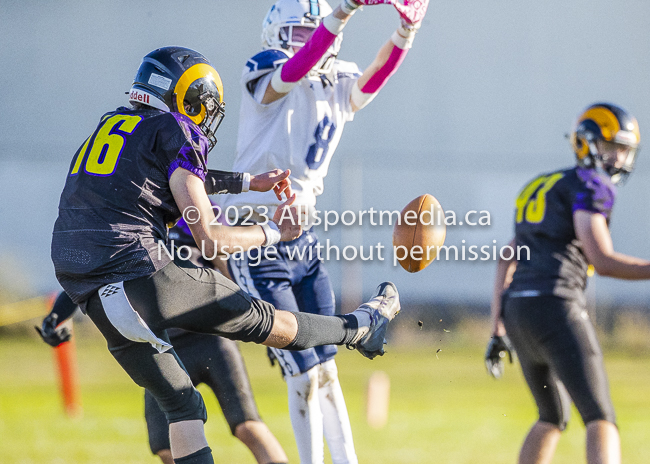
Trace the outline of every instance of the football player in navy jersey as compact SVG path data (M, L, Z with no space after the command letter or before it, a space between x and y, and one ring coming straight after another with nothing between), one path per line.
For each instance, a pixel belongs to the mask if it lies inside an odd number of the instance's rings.
M235 170L259 172L278 167L291 170L292 188L303 218L309 219L315 211L317 198L323 191L325 178L345 127L355 115L372 101L406 58L427 10L428 0L406 0L402 3L390 0L340 0L334 9L324 0L278 0L271 6L263 23L262 50L247 61L242 74L242 95ZM289 411L299 453L302 464L322 464L324 459L324 435L334 464L353 464L357 461L349 419L335 364L336 347L330 345L302 351L270 350L280 365L287 384ZM236 282L251 294L291 311L327 315L335 314L335 302L329 276L317 250L320 246L317 235L309 229L297 240L279 245L276 253L229 260L230 272ZM399 25L381 47L373 62L362 73L356 63L340 60L337 55L341 46L343 28L360 7L393 3L400 16ZM253 195L246 194L223 198L224 210L236 210L241 218L250 207L256 212L275 211L280 202L270 194ZM298 248L303 257L291 256Z
M199 268L177 256L166 253L167 225L184 216L202 254L214 260L217 254L272 245L299 237L302 231L294 206L295 194L288 197L269 221L250 226L224 227L218 223L204 187L208 153L216 143L216 131L224 115L223 87L218 73L203 55L185 47L164 47L147 54L138 70L130 94L131 107L122 107L103 116L94 132L87 138L73 158L59 204L59 214L54 227L51 253L58 281L75 304L79 304L107 340L109 351L134 381L152 394L169 422L171 452L176 463L204 464L214 462L204 434L203 423L207 418L203 401L169 342L166 329L177 328L292 350L328 344L349 345L370 359L382 353L386 327L399 310L399 298L395 286L387 281L379 286L374 296L348 316L324 316L284 311L250 295L213 269Z
M620 441L601 350L586 309L585 292L589 264L600 275L632 280L650 279L650 261L615 252L608 227L616 194L616 186L632 172L640 139L639 127L635 118L618 106L600 103L588 107L579 117L571 137L577 161L576 167L543 174L526 185L516 199L515 232L511 247L527 247L530 256L524 251L518 259L499 260L492 303L493 335L486 353L486 363L489 373L498 378L503 372L503 359L516 349L524 375L539 410L539 418L528 434L520 452L519 463L551 463L560 436L568 421L571 402L575 404L587 429L587 463L620 463Z
M169 340L188 373L194 386L204 383L211 388L217 398L232 434L244 443L251 451L259 464L279 464L287 462L287 456L278 441L259 416L244 361L235 341L214 335L200 334L172 328L167 331ZM208 170L204 184L207 194L226 193L236 194L247 191L266 191L274 189L278 196L289 187L288 172L277 169L260 175L252 176L248 173L236 173ZM151 452L160 457L164 464L173 464L169 440L169 428L167 420L151 393L145 390L145 416ZM37 329L44 341L54 347L70 339L71 335L67 324L62 323L74 314L78 306L62 291L57 298L51 312ZM186 246L192 251L191 260L195 265L212 267L222 262L218 259L213 262L203 259L186 223L182 218L169 232L169 240L175 247Z

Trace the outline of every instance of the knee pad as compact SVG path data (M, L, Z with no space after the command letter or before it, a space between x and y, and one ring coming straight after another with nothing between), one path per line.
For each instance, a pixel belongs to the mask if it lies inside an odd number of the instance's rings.
M161 408L165 414L169 423L191 420L201 420L205 423L207 420L207 411L201 395L195 388L190 389L186 389L175 392L172 398L162 400L158 399Z

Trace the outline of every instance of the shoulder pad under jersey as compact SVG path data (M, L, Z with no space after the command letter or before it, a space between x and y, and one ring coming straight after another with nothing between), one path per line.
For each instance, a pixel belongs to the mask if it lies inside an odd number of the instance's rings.
M246 80L252 80L278 68L282 64L287 61L289 57L286 51L279 49L268 49L260 52L248 60L244 69L244 75L246 76Z

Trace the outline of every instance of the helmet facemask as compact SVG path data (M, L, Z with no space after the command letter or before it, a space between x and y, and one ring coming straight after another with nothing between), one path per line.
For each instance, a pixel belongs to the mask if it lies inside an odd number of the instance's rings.
M225 103L220 101L218 89L213 80L206 78L201 78L191 84L185 94L183 102L183 109L178 111L188 116L196 122L197 117L200 121L196 123L208 140L208 149L212 150L217 143L216 132L222 121L225 114Z
M595 152L592 153L595 163L596 168L606 173L614 184L624 184L628 177L633 171L638 150L638 146L626 143L614 142L600 141L596 143Z
M281 43L281 47L292 52L294 51L294 47L298 49L303 47L316 29L316 26L312 25L296 25L290 24L279 28L279 39Z

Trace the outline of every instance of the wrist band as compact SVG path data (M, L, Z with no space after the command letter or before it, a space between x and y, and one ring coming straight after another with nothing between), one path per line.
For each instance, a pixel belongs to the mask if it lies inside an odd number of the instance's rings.
M294 82L287 82L283 81L281 76L284 65L283 63L273 74L271 80L271 85L274 90L278 93L283 94L288 93L297 85L298 81Z
M361 5L353 1L355 0L343 0L340 6L342 11L347 15L349 16L355 13L356 11Z
M392 34L391 39L394 45L401 49L405 50L411 48L414 40L417 29L407 29L403 27L400 27Z
M332 13L323 19L321 24L332 34L337 35L342 32L345 25L345 20L340 19L336 18Z
M376 96L378 92L370 93L363 93L359 87L357 80L354 85L351 92L351 100L354 104L358 110L363 108L369 104Z
M269 246L274 245L281 241L281 234L277 225L273 221L269 221L264 224L259 224L264 232L266 239L262 246Z
M242 185L242 192L248 192L250 189L250 185L251 177L250 173L243 172Z

